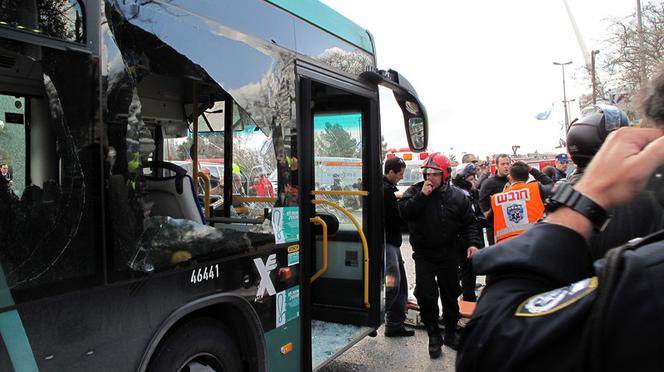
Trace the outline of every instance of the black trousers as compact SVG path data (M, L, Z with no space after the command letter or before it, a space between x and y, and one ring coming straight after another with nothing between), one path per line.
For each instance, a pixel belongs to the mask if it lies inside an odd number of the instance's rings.
M408 295L408 287L404 264L401 253L400 247L386 243L386 283L385 306L385 318L386 328L398 328L402 327L406 316L405 311Z
M493 220L491 219L486 229L488 244L490 245L494 245L495 243L493 225Z
M418 301L421 318L424 323L432 324L437 322L439 315L438 298L440 293L441 302L443 307L443 317L446 327L454 327L450 329L455 329L459 316L459 309L457 299L460 293L460 288L457 273L457 264L456 260L446 261L442 262L428 259L425 257L414 257L415 261L416 275L416 282L415 295Z
M467 258L464 254L459 260L460 275L461 285L461 289L464 301L476 302L477 298L475 293L476 277L472 264L472 260Z

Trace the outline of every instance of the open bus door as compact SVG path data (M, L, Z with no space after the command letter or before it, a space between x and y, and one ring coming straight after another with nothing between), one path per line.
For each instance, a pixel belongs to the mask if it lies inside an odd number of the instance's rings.
M303 199L300 218L301 234L302 304L303 340L311 339L311 350L303 350L303 365L311 365L314 370L320 368L367 335L371 335L383 322L384 310L384 238L381 158L377 155L381 148L377 80L365 79L361 82L335 78L298 66L300 81L300 92L298 132L300 136L299 168ZM418 150L426 149L426 114L414 95L409 95L410 102L400 101L411 146ZM335 172L330 182L327 174L319 169L322 162L316 160L324 157L353 158L348 165L361 163L362 171L359 181L356 172ZM332 220L333 229L316 228L317 216L328 222ZM401 97L405 97L407 89L393 81L393 86ZM344 169L337 164L336 169Z

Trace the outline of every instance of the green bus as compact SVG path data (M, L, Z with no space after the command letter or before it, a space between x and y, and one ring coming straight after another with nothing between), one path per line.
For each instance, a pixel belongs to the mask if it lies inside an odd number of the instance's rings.
M0 365L1 371L239 371L289 371L318 369L365 336L373 334L382 323L384 294L381 147L378 86L389 87L402 110L406 136L413 151L426 149L428 130L426 112L411 84L394 70L377 70L372 35L322 3L312 0L11 0L0 2L0 162L10 167L0 183ZM316 158L360 158L361 174L338 182L354 188L317 188ZM276 171L276 184L266 177Z

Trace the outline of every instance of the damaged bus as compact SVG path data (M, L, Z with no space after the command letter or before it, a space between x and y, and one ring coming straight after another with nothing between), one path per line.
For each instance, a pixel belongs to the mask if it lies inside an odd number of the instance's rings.
M112 370L125 371L315 371L382 324L383 254L381 143L378 86L390 88L403 113L406 136L413 151L427 148L427 114L410 83L394 70L377 70L372 35L318 1L254 0L12 0L0 2L0 162L8 164L13 181L0 183L0 371ZM317 189L316 159L320 157L361 158L361 172L341 183L357 185L351 190ZM199 163L220 158L223 172L206 173ZM235 182L239 175L261 166L254 183ZM329 144L333 133L343 134L350 144L340 148ZM353 214L349 212L339 198L355 199ZM277 184L261 179L276 169ZM189 171L177 164L192 163Z

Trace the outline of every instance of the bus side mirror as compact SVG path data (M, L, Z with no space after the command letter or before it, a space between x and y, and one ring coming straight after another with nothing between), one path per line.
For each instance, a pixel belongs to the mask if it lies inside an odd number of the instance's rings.
M422 151L426 149L427 143L425 134L426 130L426 123L423 117L416 116L409 118L406 126L406 130L409 147L414 151Z
M420 152L426 150L428 143L428 123L426 111L424 106L420 101L412 85L404 77L394 70L369 70L360 74L360 78L368 81L372 83L386 87L392 90L395 98L403 114L408 143L411 150L415 152Z

